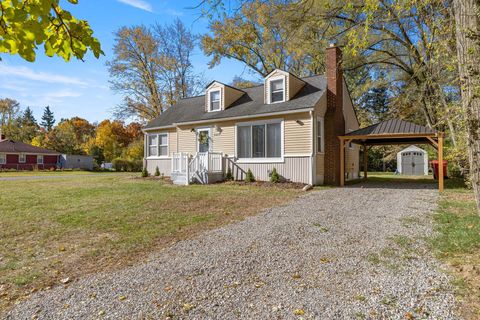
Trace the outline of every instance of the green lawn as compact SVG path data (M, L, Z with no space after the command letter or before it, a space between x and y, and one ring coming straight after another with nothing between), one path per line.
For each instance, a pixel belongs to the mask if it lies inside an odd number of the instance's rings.
M76 176L67 174L64 178L21 181L0 181L0 288L1 310L23 295L33 290L60 283L61 279L68 278L73 279L92 272L124 266L146 258L149 253L170 243L219 225L231 222L256 213L265 208L283 203L299 195L302 191L272 187L244 186L221 184L204 186L194 185L186 187L167 184L160 180L135 178L139 175L125 174L121 175L101 174L97 176Z
M46 171L40 170L42 171L0 171L0 178L5 177L18 177L37 176L68 175L77 175L90 174L88 175L95 174L107 174L110 172L97 172L77 170L64 170L54 171L44 170Z

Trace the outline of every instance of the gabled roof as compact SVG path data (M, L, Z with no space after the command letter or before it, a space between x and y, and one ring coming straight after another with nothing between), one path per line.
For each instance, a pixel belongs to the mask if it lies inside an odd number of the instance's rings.
M225 119L237 117L267 114L288 111L294 111L314 107L326 90L326 79L324 75L318 75L301 79L307 83L297 94L293 99L281 103L267 104L264 103L264 84L258 86L242 89L246 93L229 107L224 110L213 112L205 112L205 95L180 100L176 105L170 108L158 117L147 124L146 129L171 126L175 124L198 121L206 121L219 119Z
M60 153L48 149L32 146L32 145L21 142L17 142L12 140L2 140L4 141L0 141L0 153L16 153L39 154L46 154L59 155Z
M391 119L363 128L356 130L345 135L348 136L354 136L377 135L400 134L435 134L436 131L427 127L419 125L413 123L398 119Z

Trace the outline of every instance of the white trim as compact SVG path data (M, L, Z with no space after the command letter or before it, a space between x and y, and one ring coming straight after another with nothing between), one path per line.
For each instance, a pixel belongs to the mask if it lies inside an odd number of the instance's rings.
M289 158L304 157L310 157L313 155L309 154L284 154L284 158Z
M315 125L315 121L314 112L310 111L311 130L310 131L311 146L310 163L310 175L309 177L310 185L314 185L316 173L316 168L315 147L314 139ZM314 164L315 161L315 166Z
M142 132L146 134L148 134L145 132L151 131L165 129L169 129L176 128L176 127L173 123L172 125L164 126L155 127L147 128L142 128Z
M211 90L207 92L208 96L207 102L208 100L208 104L207 108L208 112L215 112L222 111L222 92L221 88L216 89L212 90ZM219 101L218 99L219 106L218 110L214 110L211 108L212 106L211 94L217 92L219 93Z
M278 118L272 119L261 120L246 122L239 122L235 123L234 137L235 151L235 156L236 162L241 163L280 163L284 162L284 124L285 122L283 118ZM244 126L265 125L273 123L279 123L281 130L280 134L281 142L281 152L280 157L276 158L238 158L238 132L237 128L240 126ZM267 144L267 139L265 139L265 147ZM251 147L253 148L253 142Z
M286 86L287 88L286 80L286 76L284 75L280 75L282 76L278 76L270 78L267 79L268 85L268 93L269 93L267 97L268 104L272 104L284 102L286 101ZM272 95L273 93L271 83L274 81L279 81L277 80L282 80L283 84L283 99L280 101L278 101L272 102Z
M146 146L145 159L164 159L169 158L170 153L169 138L169 132L162 132L158 133L146 134ZM156 146L157 150L156 155L152 156L151 154L150 156L150 137L154 136L158 137L157 138L157 142ZM167 151L166 155L159 155L160 153L160 147L164 147L166 146L167 147ZM160 136L162 136L165 135L167 140L167 144L165 145L161 145L160 142L161 141Z
M197 121L187 122L173 123L176 127L180 126L184 126L201 124L205 124L221 122L226 121L232 121L246 119L266 117L292 114L303 113L308 112L314 110L313 106L308 108L301 109L269 113L259 114L243 116L234 117L230 117L220 118L208 120L201 120ZM152 130L156 129L156 130L170 127L159 127L155 128L149 128L145 130Z
M147 157L144 159L149 160L169 160L173 157L167 156L158 156L156 157Z
M20 153L18 159L18 161L19 165L21 162L22 164L26 163L26 154L24 153ZM22 157L23 155L23 160L21 159Z

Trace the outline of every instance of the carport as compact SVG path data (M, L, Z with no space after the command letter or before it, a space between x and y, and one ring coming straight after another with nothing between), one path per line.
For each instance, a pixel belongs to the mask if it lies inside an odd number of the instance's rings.
M443 151L444 133L419 125L409 122L397 119L393 119L374 124L374 125L351 132L343 136L339 136L340 142L340 185L345 186L345 146L350 143L354 143L363 146L364 179L367 179L368 163L368 151L372 146L385 145L431 144L437 151L439 164L443 164ZM441 193L444 189L444 178L443 165L439 165L438 180L438 188Z

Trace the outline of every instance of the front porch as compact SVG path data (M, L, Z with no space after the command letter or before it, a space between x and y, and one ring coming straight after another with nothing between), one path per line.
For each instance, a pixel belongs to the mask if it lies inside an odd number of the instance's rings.
M182 152L180 153L173 153L172 160L172 167L171 178L174 184L183 185L188 185L191 183L196 183L205 184L218 182L223 180L225 159L222 153L216 152L198 152L194 155Z

